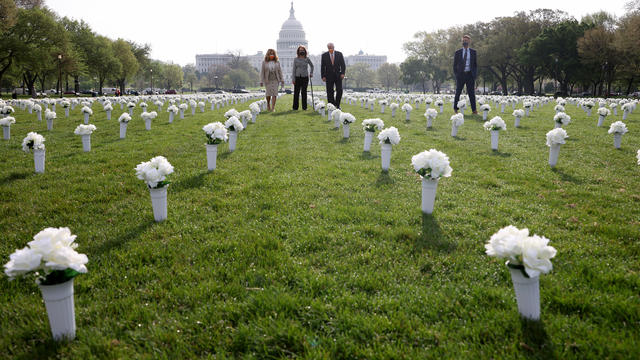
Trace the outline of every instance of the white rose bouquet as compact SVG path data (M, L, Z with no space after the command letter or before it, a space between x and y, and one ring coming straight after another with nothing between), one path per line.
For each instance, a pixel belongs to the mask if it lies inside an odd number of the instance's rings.
M185 103L183 103L178 106L179 110L183 110L184 111L188 109L190 107Z
M554 121L562 125L566 125L570 123L571 119L571 117L565 113L563 112L558 112L554 117Z
M145 102L141 102L138 106L142 108L144 112L145 110L146 112L146 108L148 107L148 104Z
M167 109L167 112L174 113L174 114L178 112L179 111L178 107L174 105L170 105Z
M450 166L449 158L444 153L434 149L430 149L429 151L425 151L413 156L411 161L415 171L422 177L428 177L434 180L438 179L441 177L451 177L452 169Z
M549 147L560 144L565 144L565 139L568 138L567 131L562 128L556 128L546 133L546 145Z
M11 114L15 112L15 110L12 106L6 105L0 108L0 114L2 114L6 116Z
M87 106L83 106L81 110L82 113L85 114L92 115L93 113L92 109Z
M34 132L29 132L23 140L22 145L22 151L29 153L31 149L36 150L44 150L45 146L44 144L45 138L41 135Z
M57 118L57 116L56 112L52 111L48 109L46 109L45 112L45 120L52 120Z
M436 118L438 114L438 111L432 108L428 108L430 109L427 109L424 115L427 119L432 119L432 120Z
M341 112L340 120L343 124L348 125L349 125L354 122L355 122L356 119L352 114L344 112L342 114Z
M118 121L121 123L129 123L127 122L131 121L131 117L129 113L125 112L118 118Z
M597 111L600 116L605 117L610 115L610 110L604 107L600 107Z
M228 132L226 127L222 123L218 122L214 122L206 125L202 128L206 135L207 140L207 144L215 145L228 140Z
M406 103L404 105L403 103L401 110L404 112L410 112L414 109L413 108L410 104Z
M10 257L10 261L4 265L5 273L11 280L33 273L37 276L36 282L41 285L54 285L63 283L82 273L86 273L88 260L87 255L76 252L77 245L75 242L76 236L71 234L69 228L46 228L34 236L33 240L29 242L27 247L15 251Z
M393 110L398 109L399 105L396 103L391 103L390 108L391 109Z
M138 179L142 180L147 184L149 188L154 189L161 188L167 186L170 182L166 180L166 176L174 172L174 168L164 156L156 156L149 161L140 163L135 169Z
M384 128L384 124L382 120L378 118L374 118L376 119L366 119L362 121L363 129L364 131L373 132L381 130Z
M250 111L252 115L256 115L260 113L260 106L256 103L251 103L249 107L249 111Z
M153 111L152 112L148 112L144 111L141 115L142 119L146 121L146 120L150 120L156 118L157 116L157 112Z
M452 125L455 127L458 127L464 124L464 117L462 113L458 113L451 116L450 120L452 121Z
M497 116L483 124L484 129L488 131L491 130L506 130L506 124L503 119L498 116Z
M74 134L79 135L90 135L91 133L97 129L95 125L91 124L86 125L82 124L79 124L74 131Z
M564 112L565 110L564 106L558 104L558 106L557 104L554 108L554 110L557 112Z
M135 108L136 106L137 105L133 102L128 102L127 105L128 108L131 109Z
M234 131L239 132L243 131L244 128L242 124L236 116L231 116L224 124L226 128L230 131Z
M113 109L113 107L111 103L107 103L103 108L105 112L112 111Z
M397 145L401 139L398 130L394 127L390 127L383 130L378 134L378 138L380 142L380 144L385 144Z
M0 126L8 127L15 123L16 122L14 117L11 117L10 116L0 119Z
M442 99L438 99L435 101L435 105L438 106L442 106L444 105L444 101Z
M482 104L484 105L480 106L480 111L487 112L491 111L491 108L489 104Z
M626 124L621 121L616 121L610 125L610 129L608 131L609 134L620 134L622 135L628 132L628 130L626 126Z
M63 107L64 108L68 108L72 105L71 104L68 100L63 100L61 103L61 104Z
M236 117L240 116L239 115L239 112L235 109L233 108L224 113L224 117L227 119L228 119L235 116Z
M523 109L517 109L513 111L512 115L515 117L520 118L524 117L525 113Z

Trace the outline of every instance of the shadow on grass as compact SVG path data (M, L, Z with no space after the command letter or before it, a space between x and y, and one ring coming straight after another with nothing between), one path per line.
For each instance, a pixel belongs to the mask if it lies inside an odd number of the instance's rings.
M375 185L379 187L380 186L381 186L393 184L396 182L391 177L388 172L389 171L381 171L379 176L376 180L376 181Z
M0 185L8 184L13 181L18 180L26 179L28 177L32 174L35 174L31 172L23 172L21 173L17 172L13 172L0 180Z
M233 152L227 149L227 150L223 152L218 154L218 160L221 159L225 159L233 154Z
M537 321L521 318L521 325L523 337L521 347L524 351L525 356L534 359L556 359L557 357L551 340L544 327L544 323L540 321Z
M569 182L576 184L582 184L583 182L575 177L571 175L564 172L556 167L552 168L551 171L555 173L559 176L562 181Z
M149 228L156 223L153 218L152 214L147 214L137 217L143 221L137 225L139 226L131 228L120 234L114 237L110 238L90 251L90 253L97 254L102 254L107 253L116 248L120 247L124 245L130 241L137 238Z
M173 191L180 192L186 190L200 187L204 184L204 180L209 171L205 172L201 172L191 177L185 179L173 184Z
M337 131L341 129L338 127L333 127L328 130L333 131Z
M67 347L71 342L66 340L60 341L55 341L50 337L47 341L37 341L31 349L31 352L27 355L25 355L24 359L55 359L60 358L61 354L59 352Z
M366 160L376 159L380 157L379 156L375 156L370 153L371 152L363 151L360 157L361 159Z
M453 243L447 242L443 237L440 226L436 218L431 214L422 213L422 235L415 245L416 249L431 249L443 252L452 252L457 246Z
M284 111L280 111L276 110L275 112L271 113L273 117L274 116L285 116L296 113L296 111L292 110Z
M504 157L511 157L511 153L502 152L499 150L492 150L491 154L495 156Z
M341 138L338 142L337 140L337 143L344 144L349 143L349 138L343 138L345 137Z
M454 139L460 141L466 141L466 138L457 136L453 136Z

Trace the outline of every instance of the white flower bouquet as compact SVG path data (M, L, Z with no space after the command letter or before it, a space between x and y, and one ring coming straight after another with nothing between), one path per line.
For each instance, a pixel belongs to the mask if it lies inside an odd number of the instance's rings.
M406 103L404 105L403 103L401 110L404 112L410 112L414 109L413 108L410 104Z
M396 104L398 103L392 102L389 107L390 107L392 113L392 117L395 117L395 114L400 105Z
M127 105L128 108L131 109L135 108L136 106L137 105L133 102L128 102Z
M105 112L112 111L113 109L113 107L111 103L107 103L103 108Z
M44 150L45 148L44 142L45 138L41 135L40 135L35 132L29 132L23 140L22 145L22 150L28 153L32 150Z
M610 115L610 110L604 107L600 107L597 111L600 116L605 117Z
M9 115L13 113L15 113L15 109L12 106L6 105L0 108L0 114L5 115L5 116Z
M460 111L464 112L464 111L466 108L467 104L465 100L463 99L459 99L458 104L457 102L457 107Z
M449 158L444 153L434 149L430 149L429 151L424 151L412 157L411 162L415 172L424 178L437 179L444 177L451 177L452 169L450 166Z
M179 110L177 106L173 105L171 105L167 108L167 112L175 114L178 113Z
M554 117L554 119L555 123L561 125L559 126L567 125L570 123L571 119L571 117L565 113L563 112L558 112Z
M438 99L435 101L435 105L438 106L442 106L444 105L444 101L442 99Z
M243 131L244 128L242 124L236 116L231 116L224 124L226 128L230 131L234 131L238 132Z
M595 105L595 103L594 102L590 100L585 100L587 101L583 101L582 104L585 108L590 109L594 107Z
M131 115L130 117L129 113L125 112L118 118L118 121L121 123L129 123L127 122L131 121Z
M0 121L0 126L7 127L9 127L16 122L14 117L8 116L4 118L1 118Z
M491 108L489 104L484 104L480 106L480 111L487 112L491 111Z
M164 156L156 156L149 161L138 164L135 169L137 178L144 181L150 189L156 189L166 187L170 182L166 180L167 175L171 174L175 171L173 167Z
M557 104L554 108L554 110L557 112L564 112L565 110L564 106L558 104L558 106Z
M506 130L506 124L503 119L498 116L497 116L486 122L483 125L484 129L488 131Z
M384 127L384 123L381 119L377 118L373 119L366 119L362 121L363 130L367 132L375 132L383 129Z
M222 123L218 122L213 122L205 125L202 129L205 133L207 140L207 144L216 145L222 142L226 142L228 139L228 132L226 127Z
M49 121L53 120L57 118L57 116L56 112L52 111L48 109L46 109L45 112L45 120L49 120Z
M260 113L260 106L256 103L251 103L249 107L250 112L254 115L256 115Z
M78 125L74 131L74 134L79 135L91 135L93 131L97 129L95 125L91 124L85 125L81 124L79 125Z
M157 117L157 112L155 111L148 112L144 111L141 115L142 119L146 121L147 120L151 120Z
M92 115L93 113L92 109L87 106L83 106L81 110L82 113L85 114Z
M185 103L183 103L178 106L179 110L184 111L188 109L189 107L189 105Z
M342 112L340 116L340 121L341 119L342 124L346 125L350 125L351 123L355 122L356 118L351 114L346 112Z
M427 119L431 119L432 120L436 118L438 114L438 111L432 108L428 108L424 114L424 115Z
M33 240L29 242L27 247L15 251L10 257L10 261L4 265L6 275L12 280L18 277L22 277L32 273L36 276L36 282L41 285L54 285L63 283L70 280L79 274L88 272L86 266L88 259L86 255L75 252L78 244L74 243L76 236L71 234L69 228L46 228L34 236Z
M379 143L382 144L386 144L397 145L400 141L400 136L398 131L397 128L393 127L389 127L381 131L378 135Z
M565 144L565 139L568 138L567 131L562 128L556 128L546 133L546 144L548 147L552 147L554 145L560 145Z
M524 101L523 103L523 107L526 109L531 109L533 104L532 103L531 101Z
M228 119L235 116L236 117L240 116L239 115L239 112L235 109L233 108L224 113L224 117L227 119Z
M517 109L513 111L512 115L517 118L521 118L525 116L525 111L522 109Z
M521 271L526 278L533 278L537 277L541 274L546 274L552 270L552 262L549 260L556 256L557 250L548 244L550 240L538 235L530 236L527 228L521 230L511 225L501 229L496 233L492 235L489 241L485 246L487 255L503 259L507 259L507 266Z
M146 112L146 108L148 107L148 104L145 102L141 102L138 106L142 108L144 112L145 110Z
M65 109L70 107L71 105L71 104L68 100L65 100L61 101L61 104Z
M621 121L616 121L610 125L610 127L608 131L609 134L618 134L622 135L628 132L628 130L626 126L626 124Z
M245 110L240 112L239 112L238 116L242 121L243 127L245 127L246 129L247 124L252 118L252 114L250 110Z

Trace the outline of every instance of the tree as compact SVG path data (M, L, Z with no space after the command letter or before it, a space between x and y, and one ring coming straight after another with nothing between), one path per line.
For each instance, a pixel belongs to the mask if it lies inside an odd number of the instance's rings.
M620 55L619 61L621 61L619 74L626 83L626 94L628 95L632 92L634 83L638 81L640 74L640 0L635 1L638 10L631 12L619 20L619 28L615 35L614 45Z
M98 92L102 95L102 90L105 80L109 77L115 77L122 72L120 61L116 58L113 46L113 42L109 39L103 36L98 36L94 38L93 45L88 51L88 58L89 72L98 79L99 88Z
M429 67L426 61L422 59L415 57L409 57L402 63L401 63L400 67L402 74L402 80L405 84L410 85L421 85L423 93L426 93L427 83L430 79L429 72Z
M182 70L184 74L184 83L188 83L190 87L190 91L193 92L193 83L197 81L198 78L197 78L195 65L191 64L188 64L184 66Z
M433 88L435 92L439 93L441 85L447 80L451 71L452 57L453 51L449 51L449 33L443 29L434 33L420 32L414 35L415 41L404 44L405 51L411 56L424 60L426 64L429 77Z
M369 87L373 85L375 80L375 73L370 69L370 65L363 63L355 63L346 69L346 75L348 79L354 81L356 88L360 88Z
M166 79L167 89L171 89L175 88L177 89L182 87L183 75L182 69L179 65L175 64L168 64L165 68L164 73L165 81Z
M219 84L222 80L231 70L228 66L223 64L217 65L211 65L208 69L206 75L208 86L214 86L214 84L217 89L219 86Z
M139 64L132 50L132 47L130 43L122 39L118 39L112 44L115 57L120 65L119 70L115 77L120 87L120 91L125 94L126 80L138 72Z
M3 36L5 32L9 29L14 26L17 20L17 8L15 4L14 0L0 0L0 36Z
M235 89L237 89L250 84L252 80L250 78L246 71L241 69L232 69L229 73L225 75L223 79L223 83L228 87L232 87Z
M578 52L581 62L590 69L589 76L594 87L594 95L596 95L596 90L598 90L598 95L602 95L602 86L598 89L598 85L607 84L605 97L611 92L611 83L613 82L620 57L614 43L615 33L603 25L592 29L585 31L584 36L578 40Z
M388 92L390 88L396 87L399 81L401 74L399 66L395 64L385 63L378 68L377 73L377 77L379 82L385 87Z

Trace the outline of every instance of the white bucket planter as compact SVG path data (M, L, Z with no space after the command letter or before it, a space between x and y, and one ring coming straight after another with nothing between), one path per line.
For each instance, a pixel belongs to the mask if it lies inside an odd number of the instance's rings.
M452 129L451 134L452 137L456 137L458 132L458 126L452 125Z
M321 109L320 113L323 118L325 115L325 109L323 109L325 108Z
M128 123L126 122L120 122L120 139L124 139L126 136L127 127Z
M153 189L149 188L152 203L154 218L156 222L160 222L167 219L167 189L168 185L163 187Z
M373 138L374 132L369 131L365 131L364 144L364 146L363 151L368 152L370 151L371 143Z
M84 152L89 152L91 149L91 135L87 134L88 135L81 135L82 139L83 149Z
M588 108L590 109L587 109L587 116L591 116L592 109Z
M613 111L614 116L617 116L617 107L615 107L614 106Z
M624 110L622 119L623 121L627 119L629 112L627 111L625 111Z
M530 109L529 108L525 108L525 116L529 117L530 111Z
M441 114L443 113L443 105L440 105L439 108L440 115Z
M488 111L483 111L483 121L487 121Z
M36 112L38 121L42 121L42 112L40 111L38 111Z
M61 340L66 339L71 340L75 338L76 329L75 318L74 302L73 279L63 283L54 285L39 285L46 308L52 335L55 340Z
M47 125L47 129L48 131L52 131L53 129L53 119L47 119L46 121Z
M159 105L157 107L157 112L160 113L162 112L162 107L163 106Z
M122 103L120 103L120 109L123 110L124 108L124 104Z
M217 144L206 144L206 145L207 166L209 171L212 171L216 169L217 155Z
M370 111L374 111L374 105L372 102L370 105Z
M597 123L597 126L600 127L602 126L605 118L604 116L600 115Z
M200 108L200 112L204 113L205 112L205 108L204 105L201 105Z
M350 135L350 125L348 124L343 124L343 138L348 139Z
M256 113L252 113L252 118L251 122L253 123L257 122L256 121L257 114Z
M515 127L520 127L520 122L521 118L520 117L516 117L515 120L514 128Z
M334 110L332 111L327 111L327 121L331 121L331 118Z
M562 146L559 144L553 144L550 146L549 153L549 157L548 162L549 164L552 168L556 166L558 160L560 148Z
M69 115L69 108L67 108L69 107L65 108L65 117L67 117L68 119Z
M384 143L385 144L381 144L381 166L383 171L388 171L390 166L390 161L392 149L392 145Z
M242 121L243 128L246 128L247 126L248 120L244 117L243 116Z
M396 109L392 109L392 117L395 117Z
M111 118L111 110L107 110L106 112L106 116L107 120L109 120L110 122Z
M426 127L428 129L432 127L432 118L427 118L427 122Z
M614 146L616 149L620 149L621 145L622 134L618 133L615 133L614 136Z
M492 150L496 150L498 149L499 131L500 130L492 130L490 131L491 135L491 146Z
M151 130L151 119L145 119L145 128L147 131Z
M406 119L404 120L409 121L410 121L410 113L412 112L408 111L406 113Z
M334 120L334 128L338 129L340 126L340 121L339 117L336 117Z
M169 115L169 123L172 123L174 119L175 114L174 112L170 112Z
M34 162L35 172L38 173L44 173L45 169L45 149L35 149L34 152Z
M84 123L85 125L89 123L89 116L91 116L87 113L84 113Z
M501 113L504 113L505 111L505 104L501 104Z
M184 110L180 109L180 119L184 119Z
M129 108L129 115L133 116L133 108Z
M555 122L555 124L554 128L560 128L562 127L562 123L560 122Z
M540 316L540 304L539 281L539 277L531 278L526 278L520 269L509 268L516 296L518 311L522 317L533 320L539 320Z
M194 107L191 108L192 112L191 110L192 115L195 115L196 111L196 108Z
M381 113L384 114L385 112L385 105L381 105Z
M434 179L422 177L422 197L421 208L423 213L427 214L431 214L433 211L436 193L438 183L438 179Z
M236 147L237 139L238 134L237 131L229 131L228 137L229 143L229 151L231 152L235 151Z
M5 140L9 140L10 138L10 126L2 126L3 130L3 139Z

